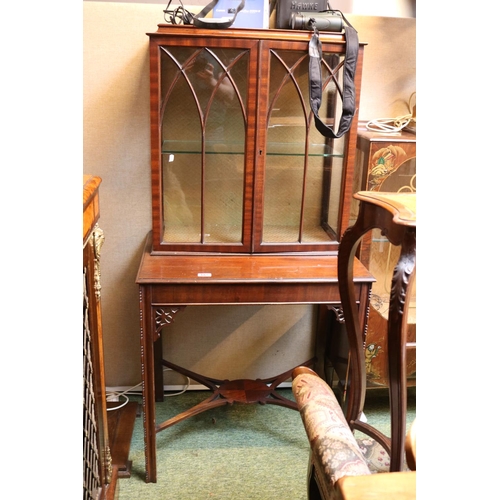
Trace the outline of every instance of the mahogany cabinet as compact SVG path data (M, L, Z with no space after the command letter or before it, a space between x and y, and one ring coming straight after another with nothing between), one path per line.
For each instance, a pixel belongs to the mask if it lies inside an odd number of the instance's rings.
M234 402L234 387L239 386L237 402L279 404L270 395L270 389L290 376L291 370L264 381L238 380L215 380L178 366L163 357L162 337L177 315L188 306L270 304L323 304L341 317L337 269L337 256L340 237L350 222L356 142L357 111L354 116L351 131L338 140L327 139L316 130L309 102L309 31L241 29L210 30L186 26L160 24L150 38L152 225L136 278L139 288L146 482L157 481L156 434L183 419L218 405ZM343 33L321 33L323 102L319 112L323 121L337 130L342 111L341 90L346 45ZM156 422L155 401L163 400L163 366L174 369L205 385L215 393L206 402L162 423ZM354 275L360 322L365 325L373 276L356 260ZM359 103L364 46L360 43L356 76L356 109ZM349 408L355 414L360 408Z
M307 31L239 29L215 30L199 29L192 26L159 25L156 32L150 34L151 124L151 146L153 233L152 252L156 254L180 252L254 253L299 252L336 252L341 233L349 226L356 142L357 112L352 123L352 132L339 139L327 139L316 130L309 102L308 44L311 34ZM342 84L345 41L341 33L321 33L323 97L320 115L326 123L335 127L341 117L342 103L339 94ZM359 104L364 47L360 43L356 77L356 97Z
M116 476L113 472L108 432L106 405L100 295L100 249L104 239L98 224L99 216L99 189L101 178L84 174L83 183L83 496L84 500L107 500L115 498Z

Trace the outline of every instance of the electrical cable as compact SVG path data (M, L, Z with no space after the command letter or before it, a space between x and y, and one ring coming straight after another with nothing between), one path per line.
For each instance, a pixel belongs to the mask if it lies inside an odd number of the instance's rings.
M194 15L185 8L181 0L179 0L180 6L173 10L169 10L170 5L173 0L169 0L167 7L163 10L165 22L175 25L181 24L188 25L193 24Z
M368 121L366 125L367 129L375 132L388 133L398 133L410 124L412 121L416 123L416 116L413 110L412 99L416 96L416 92L413 92L410 96L408 103L409 114L402 115L395 118L381 118Z
M109 398L117 398L124 397L125 401L120 405L115 407L107 408L107 411L114 411L122 408L129 402L129 398L125 395L132 392L136 388L142 385L142 382L141 382L129 388L124 391L111 391L106 393L106 401L111 402ZM176 396L180 395L186 392L189 388L191 384L191 380L188 376L184 375L186 379L186 383L184 387L181 391L174 393L164 394L165 397L169 397ZM170 368L164 368L163 372L168 371L175 371ZM135 394L142 395L142 391Z

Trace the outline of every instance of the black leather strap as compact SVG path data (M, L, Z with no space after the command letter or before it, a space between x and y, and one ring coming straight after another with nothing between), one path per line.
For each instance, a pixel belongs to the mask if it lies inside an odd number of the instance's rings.
M217 29L222 29L229 28L234 22L238 13L244 8L245 4L245 0L241 0L241 1L235 12L233 17L229 20L216 18L206 18L207 14L212 11L218 2L218 0L212 0L202 11L193 17L193 24L198 27L202 28Z
M318 115L322 100L322 88L321 69L322 51L321 42L319 38L319 32L315 29L309 43L309 55L310 105L314 115L316 128L323 136L331 138L340 138L349 130L355 113L356 95L354 78L356 70L358 55L358 49L359 45L357 32L344 18L345 24L344 28L345 32L346 46L345 58L343 68L343 91L340 95L342 100L342 113L337 132L325 124Z

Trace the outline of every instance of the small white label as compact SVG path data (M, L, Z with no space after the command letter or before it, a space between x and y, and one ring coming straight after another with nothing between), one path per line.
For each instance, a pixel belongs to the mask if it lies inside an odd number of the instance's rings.
M212 277L212 274L210 273L198 273L198 277Z
M173 162L174 160L174 154L170 154L169 157L168 162Z

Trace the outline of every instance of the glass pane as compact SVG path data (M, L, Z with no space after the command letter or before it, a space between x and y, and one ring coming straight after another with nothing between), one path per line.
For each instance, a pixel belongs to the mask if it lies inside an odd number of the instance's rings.
M164 232L164 241L169 243L178 242L188 242L195 243L200 241L201 213L201 182L200 167L198 159L199 155L193 154L176 154L164 155L163 176L163 198ZM169 157L173 158L171 162L167 161Z
M244 194L244 171L248 68L248 55L245 51L225 49L162 47L162 111L163 205L164 241L172 243L237 243L242 241L243 204Z
M389 312L389 302L394 269L399 259L401 248L393 245L382 235L380 229L374 229L372 232L372 241L370 249L370 253L369 270L376 279L372 286L372 294L371 303L374 308L387 320ZM416 274L412 286L407 291L406 302L407 300L409 305L408 314L408 324L416 324Z
M334 141L323 136L316 130L309 104L309 59L307 54L288 51L273 51L271 57L271 78L268 114L268 140L265 173L263 242L268 243L322 243L337 240L336 236L343 168L343 139ZM332 126L336 111L336 89L331 80L330 72L325 65L323 69L323 82L330 82L325 89L320 114L326 123ZM335 67L337 56L334 61L329 63L330 67Z
M392 245L381 233L380 229L373 229L372 234L372 240L370 251L369 270L377 280L373 283L368 322L365 354L367 382L368 386L376 387L387 386L389 382L387 368L387 324L389 315L392 280L394 276L394 267L398 262L402 247ZM411 284L406 291L405 300L407 305L406 330L407 340L406 351L406 368L407 382L409 386L416 385L416 316L417 308L416 285L416 271Z
M300 200L302 191L303 161L300 157L289 157L285 163L280 156L267 159L264 195L264 217L263 238L264 242L299 242L300 217L300 203L291 203L290 200Z
M207 155L205 194L205 242L235 243L240 242L242 237L243 189L243 176L244 155Z

